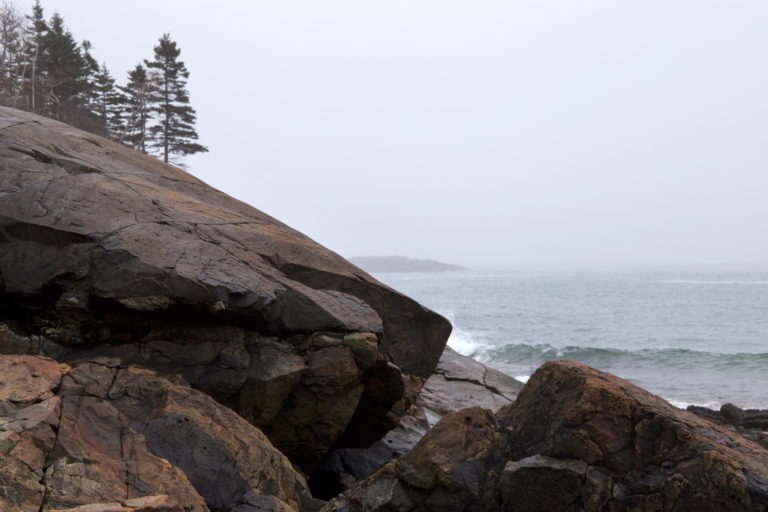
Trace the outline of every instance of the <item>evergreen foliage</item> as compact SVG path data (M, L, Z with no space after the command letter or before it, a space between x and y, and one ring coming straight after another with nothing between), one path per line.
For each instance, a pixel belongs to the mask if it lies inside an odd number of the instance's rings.
M123 106L125 102L124 97L116 86L116 81L111 75L105 63L102 63L94 74L92 79L93 101L93 108L106 130L108 136L114 140L118 140L124 123L124 113Z
M180 58L180 50L168 34L163 35L154 49L154 59L138 65L129 72L125 86L118 85L104 62L100 66L92 53L92 44L86 40L79 44L67 27L62 16L56 12L47 21L43 8L38 0L27 15L22 15L12 3L6 0L0 6L0 103L51 117L120 142L145 153L151 150L167 161L176 162L183 156L209 150L197 142L198 135L195 129L196 113L190 102L186 85L189 73Z
M180 50L168 34L164 34L154 48L154 61L144 61L147 67L156 71L152 78L154 86L153 104L150 111L156 115L157 123L150 128L154 148L159 149L165 162L171 161L175 155L183 156L200 152L207 152L208 149L196 142L198 135L194 128L196 113L190 104L186 84L189 74L183 61L179 60Z
M25 89L26 103L28 109L37 113L41 113L42 95L41 91L45 82L41 72L41 63L44 50L44 39L48 29L40 3L37 1L33 7L31 15L27 16L28 24L25 33L26 42L24 58L28 64L25 68L24 77L25 81L23 85Z
M129 79L125 87L119 87L123 94L121 100L122 105L121 114L123 118L123 129L119 136L118 140L143 153L147 153L147 138L149 113L149 106L152 97L153 87L146 71L142 64L138 64L128 75Z

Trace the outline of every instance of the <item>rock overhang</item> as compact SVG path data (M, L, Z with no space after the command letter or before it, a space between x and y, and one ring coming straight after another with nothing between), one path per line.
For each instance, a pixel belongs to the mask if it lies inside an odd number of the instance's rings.
M181 170L132 151L119 144L33 114L0 107L0 283L4 295L41 304L40 297L69 294L105 301L145 314L191 313L214 322L244 324L271 334L329 332L373 332L380 337L380 350L405 372L427 378L435 366L450 333L450 324L443 318L383 284L329 250L268 215L209 186Z

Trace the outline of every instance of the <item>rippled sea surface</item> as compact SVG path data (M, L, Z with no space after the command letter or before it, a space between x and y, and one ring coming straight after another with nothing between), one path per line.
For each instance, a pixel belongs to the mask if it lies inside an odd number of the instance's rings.
M551 359L570 359L618 375L680 406L694 404L717 407L728 401L743 407L768 408L768 273L542 273L461 271L429 274L376 274L377 278L447 317L455 327L449 343L455 349L505 373L524 380L542 363Z

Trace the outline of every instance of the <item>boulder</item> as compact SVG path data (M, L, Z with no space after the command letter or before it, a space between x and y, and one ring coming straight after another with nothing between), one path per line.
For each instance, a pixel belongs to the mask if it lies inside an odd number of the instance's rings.
M212 188L183 171L120 145L34 114L3 107L0 111L0 160L4 169L0 177L0 279L6 299L25 299L19 304L33 308L36 330L46 332L49 338L72 343L109 340L123 330L101 317L107 313L140 316L189 312L216 321L256 326L260 332L277 335L319 332L372 332L380 336L380 350L405 372L427 377L435 367L451 328L446 320L376 280L341 257L271 217Z
M506 435L500 431L493 413L489 410L475 407L448 414L418 442L413 449L395 461L389 463L376 473L358 483L324 507L322 512L399 511L423 510L428 511L496 510L498 506L494 469L503 466L507 444Z
M662 399L622 379L575 362L555 361L542 365L521 392L515 404L500 413L502 423L513 430L511 435L512 461L518 461L537 455L563 460L570 465L567 469L539 463L534 466L507 470L502 480L508 484L545 469L552 478L539 480L541 494L547 489L559 489L563 498L581 509L596 510L617 507L627 510L764 510L768 505L768 451L729 431L673 406ZM536 502L535 488L529 501L505 501L505 510L529 510ZM586 464L581 488L571 485L576 473L573 469L579 461Z
M768 509L768 450L712 423L680 409L618 377L573 362L552 360L538 369L524 387L513 405L502 408L496 417L489 410L465 409L444 417L411 451L331 501L323 511L404 511L408 510L549 511L553 510L614 511L760 511Z
M79 395L64 391L64 383L71 369L52 360L29 356L5 356L1 358L3 381L13 383L14 391L4 386L1 400L0 425L0 510L7 512L47 511L53 509L64 509L96 503L110 503L163 494L173 495L177 508L183 512L207 512L208 508L182 471L148 451L143 437L128 427L126 420L108 401L84 393Z
M735 432L741 436L768 448L768 410L752 409L742 409L731 403L725 403L718 411L703 407L691 405L686 410Z
M0 306L0 352L45 355L66 362L103 357L118 357L124 365L141 365L169 375L179 374L193 387L210 395L265 431L283 451L308 474L331 447L368 445L396 425L399 418L393 408L404 399L405 382L409 377L426 378L433 370L451 330L448 321L381 283L336 254L267 215L208 186L183 171L109 141L32 114L0 107Z
M460 409L477 406L495 411L513 402L524 384L507 375L488 367L473 359L458 353L450 347L446 347L434 372L425 383L420 393L418 403L428 410L440 416Z
M410 450L442 416L466 408L478 406L495 412L513 402L523 384L504 374L446 347L434 373L423 386L414 386L419 394L418 399L402 417L398 425L379 440L364 448L348 447L333 450L318 467L309 483L317 495L329 499L344 490L356 481L366 478Z
M304 481L285 456L275 449L263 433L225 406L182 382L145 369L121 366L118 360L100 359L79 363L72 368L39 356L1 356L0 365L4 382L13 382L18 391L10 392L7 386L0 389L0 490L0 510L11 512L33 510L74 509L80 511L135 510L178 512L208 511L243 512L262 510L314 511L323 504L313 499Z

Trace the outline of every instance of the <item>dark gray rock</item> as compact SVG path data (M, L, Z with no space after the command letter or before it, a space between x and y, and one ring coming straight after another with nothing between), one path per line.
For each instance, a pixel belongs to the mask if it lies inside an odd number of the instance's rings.
M380 350L405 372L427 377L436 364L451 328L446 320L382 284L336 254L267 215L212 188L179 169L55 121L8 108L0 108L0 128L0 280L6 300L19 299L22 306L36 306L36 328L50 338L71 343L110 339L111 323L99 321L106 311L131 311L145 313L194 312L201 317L256 326L261 332L279 335L325 331L348 332L372 332L380 336Z
M346 489L350 483L366 478L387 464L411 450L441 416L469 407L477 406L495 411L513 402L523 384L508 376L446 347L434 373L421 388L418 400L401 419L399 424L382 438L365 448L349 447L333 450L319 466L309 482L316 492L329 492L324 497L330 498Z
M742 409L730 403L726 403L718 410L713 410L708 408L697 406L689 406L687 410L699 416L731 430L743 437L759 444L768 449L768 410L750 409Z
M272 436L279 447L308 473L332 446L359 445L374 441L398 423L393 407L404 400L404 378L431 374L451 330L448 321L381 283L336 254L267 215L208 186L183 171L114 143L32 114L0 107L0 352L42 354L67 362L96 357L118 357L124 365L137 364L171 375L180 374L189 384L227 405Z
M758 511L768 510L768 451L718 426L680 409L618 377L570 361L550 361L538 369L521 391L513 405L502 408L497 417L490 411L477 408L465 409L446 415L412 450L329 502L323 512L396 511L442 511L447 510L529 512L558 510L573 511Z

